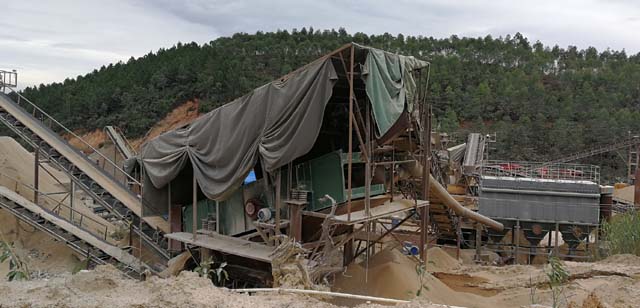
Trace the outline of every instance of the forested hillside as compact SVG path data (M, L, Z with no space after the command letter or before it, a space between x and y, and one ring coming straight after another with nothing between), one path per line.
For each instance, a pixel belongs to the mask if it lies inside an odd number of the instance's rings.
M344 44L351 41L421 58L432 63L429 99L433 105L440 129L449 132L478 131L497 134L498 142L491 158L541 160L626 137L629 131L640 133L640 55L628 55L623 51L565 48L533 42L519 34L505 37L463 38L454 36L443 39L407 36L350 34L343 30L319 31L303 29L289 32L242 34L217 39L201 46L194 43L182 44L121 63L101 67L86 75L54 84L24 89L24 95L40 105L56 118L73 129L86 131L112 124L122 127L130 137L140 136L173 108L189 99L198 98L204 111L214 108ZM609 165L606 174L623 176L627 169L617 153L610 153L584 162Z

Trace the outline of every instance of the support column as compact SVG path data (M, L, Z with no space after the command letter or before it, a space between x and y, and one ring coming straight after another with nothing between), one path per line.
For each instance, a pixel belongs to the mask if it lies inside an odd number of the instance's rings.
M281 210L281 169L278 169L276 175L276 181L275 186L276 190L275 195L276 193L275 202L275 233L276 237L274 241L276 246L280 245L279 244L279 240L277 236L281 234L280 226Z
M182 208L179 206L171 206L169 213L170 233L177 232L182 232ZM180 251L182 247L182 243L176 240L169 239L169 251Z
M352 159L353 151L352 153L353 143L353 101L354 97L353 93L354 57L354 48L353 44L350 48L350 59L349 66L350 64L349 79L349 116L348 135L348 159L347 182L347 221L351 222L350 221L351 217L352 189Z
M195 175L194 171L193 180L193 205L192 212L192 226L193 240L197 239L196 238L197 230L197 182Z
M548 232L547 250L546 253L549 255L551 253L552 249L552 238L553 230L550 229Z
M456 259L459 260L460 258L461 243L462 237L462 232L460 222L459 220L458 223L456 225L456 247L457 245L456 254Z
M168 211L169 233L178 232L182 231L182 207L173 207L171 199L171 182L169 182L167 190L168 190L168 203L167 201ZM181 242L172 239L168 239L168 251L181 251Z
M482 230L482 226L480 223L476 223L475 226L475 232L476 230L475 239L475 243L476 249L475 254L475 258L476 262L481 261L481 248L482 242L481 244Z
M366 260L367 268L369 263L369 259L372 254L370 238L370 235L372 231L372 222L370 219L371 215L370 208L370 199L371 177L372 159L367 159L365 163L365 174L364 201L366 221L366 232L367 236L366 247ZM371 135L371 117L370 104L366 102L365 106L366 124L365 123L366 128L365 137L366 147L361 150L366 153L367 157L371 157L371 148L373 141ZM365 274L365 282L367 278ZM375 243L372 245L375 246Z
M220 210L219 201L215 200L216 212L216 233L218 233L219 234L221 230L220 227L220 221L221 223L220 216Z
M70 202L69 200L70 208L70 219L73 223L74 217L74 208L75 190L75 183L70 177Z
M201 247L200 250L200 262L206 261L210 258L211 254L211 250L207 248Z
M354 258L353 243L353 239L349 239L351 240L346 241L344 245L343 258L343 266L347 266L352 262ZM350 230L349 234L353 233L354 232L353 227L354 226L350 226Z
M605 191L601 191L600 204L600 212L599 223L607 222L611 219L612 215L613 207L613 189ZM635 199L639 197L634 196ZM635 204L636 201L634 199Z
M39 193L39 167L40 151L40 147L35 148L34 159L34 184L33 182L34 190L34 196L33 198L34 204L38 205Z
M420 251L421 259L426 265L428 261L426 250L428 250L428 240L429 214L430 205L429 201L430 197L430 164L431 142L430 134L431 128L431 122L429 108L431 107L423 104L422 111L422 139L421 141L423 150L422 171L422 183L423 181L422 194L423 198L428 204L420 210L421 216L421 223L420 243L419 247Z
M516 225L514 228L515 247L514 248L514 264L519 264L518 256L519 252L519 248L520 230L520 226L519 219L516 223Z
M595 227L595 231L594 246L595 256L591 256L596 258L596 260L600 258L600 251L599 242L600 232L599 225L596 225Z
M560 236L559 223L556 223L555 226L555 232L554 249L554 254L557 258L559 256L559 252L558 237Z
M302 242L302 212L308 203L304 201L292 200L287 200L286 203L289 209L289 217L290 221L289 228L289 236L294 238L297 241Z
M117 172L117 166L116 168L117 162L117 144L114 143L113 162L113 175L116 180L117 180L118 175ZM127 183L127 179L125 175L124 178L124 183L123 183L125 187L127 186L126 181Z
M640 207L640 167L636 167L635 173L634 186L634 205L637 207L635 208ZM637 156L640 156L640 152L638 152Z

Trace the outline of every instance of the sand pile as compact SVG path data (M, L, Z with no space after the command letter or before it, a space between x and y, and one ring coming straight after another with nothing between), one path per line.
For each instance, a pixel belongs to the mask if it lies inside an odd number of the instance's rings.
M13 215L0 209L0 229L6 241L14 244L15 251L28 265L31 271L36 275L60 274L72 270L79 262L70 249L62 243L53 241L48 235L34 229L25 223L19 222ZM0 137L0 184L16 192L29 200L33 200L33 190L16 182L33 185L34 169L34 159L33 154L29 152L13 139L8 137ZM48 192L58 192L64 190L64 186L55 181L48 173L41 169L39 183L41 191ZM51 199L41 197L41 204L51 209L58 204L56 200L60 200L65 196L59 195L50 195ZM67 180L66 176L52 167L46 167L48 171L60 179ZM0 279L3 279L8 271L8 263L0 264ZM76 204L80 204L80 200L76 198Z
M34 193L27 185L33 186L34 182L34 157L33 153L29 152L11 137L0 137L0 185L4 186L16 192L32 202ZM68 176L62 172L52 167L45 164L40 170L39 175L39 188L41 192L48 193L58 193L62 191L68 191L67 187L69 182ZM83 198L83 193L78 192L74 201L74 209L82 214L100 222L102 226L91 222L90 220L84 219L82 224L102 233L104 229L104 225L108 225L112 229L116 228L108 222L97 215L88 207L79 205L84 204ZM42 196L40 199L40 205L52 210L60 202L69 205L67 194L54 194L47 197ZM69 212L66 207L59 215L69 218ZM75 217L79 219L80 215ZM49 175L50 172L53 176Z
M28 187L34 185L34 157L33 153L29 152L12 138L6 137L0 137L0 185L4 186L16 192L27 199L33 201L34 191ZM57 193L68 190L69 180L67 175L50 166L44 164L39 173L39 191L46 193ZM83 192L77 191L74 201L74 209L93 220L83 219L83 226L95 230L97 234L101 234L104 230L105 225L109 227L110 232L117 229L116 227L99 216L85 205ZM53 209L60 202L66 205L59 213L63 217L68 218L70 213L68 209L69 199L66 194L51 194L47 197L41 196L39 204L49 209ZM75 215L76 222L80 219L80 215ZM100 224L92 222L97 220Z
M424 287L420 298L431 302L472 307L479 302L486 302L482 297L472 294L456 292L429 273L424 274L421 280L416 269L417 262L408 256L404 255L398 250L389 248L382 251L372 257L369 261L368 274L364 263L352 264L347 268L346 272L337 276L332 291L382 297L409 300L414 300L421 283ZM430 258L437 265L433 266L440 269L460 267L460 263L438 247L429 250ZM357 302L342 299L338 299L331 302L340 305L353 305Z
M14 251L28 266L33 275L39 276L44 275L55 275L72 271L78 265L80 261L74 254L72 250L62 243L54 241L47 235L39 231L34 230L32 227L24 223L19 223L15 217L4 211L0 210L0 230L4 239L14 245ZM0 280L4 280L9 270L8 262L0 263Z
M460 261L465 265L476 265L476 249L460 249ZM483 247L480 253L481 255L481 262L479 263L486 264L497 264L500 257L497 253ZM452 248L446 250L450 255L454 256L456 253L456 249Z
M33 154L25 149L16 141L12 138L8 137L0 137L0 185L4 186L15 191L29 200L33 200L33 190L18 184L10 178L17 179L18 181L28 185L33 185L34 173L34 158ZM55 192L60 191L63 187L58 183L45 171L41 170L39 179L40 189L47 192ZM50 172L63 183L68 183L68 178L63 173L50 167L46 169Z
M510 230L505 235L500 242L501 246L496 244L496 249L502 250L511 249L510 245L514 243L518 243L520 247L518 253L517 260L518 264L528 264L533 257L529 255L529 249L524 247L532 245L526 238L526 236L523 230L519 230L518 234L511 234L514 232ZM502 254L504 256L508 255L514 257L512 253L506 252Z
M75 275L65 274L49 279L24 282L12 282L0 281L0 307L105 307L319 307L336 308L331 304L302 295L272 294L249 296L214 287L209 280L203 279L191 272L183 272L179 276L166 279L152 277L143 283L123 277L121 273L111 266L102 266L93 271L84 271ZM540 267L519 265L499 267L491 266L474 266L475 271L463 265L456 273L440 273L451 287L429 274L423 276L422 283L426 286L421 297L395 307L431 307L430 302L468 307L522 307L531 304L530 276L535 284L544 281L544 270ZM635 307L640 300L640 282L637 277L640 272L640 264L633 266L624 263L638 261L638 257L623 255L609 258L603 261L589 264L582 262L566 262L566 266L572 275L595 270L600 272L567 282L566 290L567 299L577 304L572 307ZM370 259L370 266L366 283L363 264L352 264L346 272L352 276L338 276L335 284L342 289L337 291L391 297L390 290L405 298L413 297L421 280L414 269L415 264L412 259L394 250L385 250ZM535 290L536 303L550 306L550 291L539 283ZM385 307L380 305L363 304L359 302L331 301L335 303L353 305L358 304L362 307ZM613 275L602 272L615 270L629 276Z
M112 266L99 266L93 271L82 271L74 275L67 275L46 280L8 282L0 280L0 307L167 307L226 307L230 308L251 307L284 307L301 308L318 307L335 308L336 306L307 296L282 294L245 295L214 287L210 280L205 279L192 272L182 272L179 276L166 279L155 277L143 282L128 279ZM397 307L429 307L428 302L422 301ZM376 305L364 305L361 307L385 307Z
M354 263L348 266L346 271L342 274L338 274L332 289L333 291L366 295L399 299L409 299L413 297L411 293L416 291L419 285L419 281L416 269L416 263L400 252L394 249L385 249L372 257L369 261L367 273L367 264L363 262L358 264Z
M284 295L270 296L250 296L233 293L214 287L209 280L200 277L194 272L183 272L177 277L166 279L154 277L144 282L140 282L123 277L119 271L111 266L98 266L95 271L84 271L74 275L68 275L47 280L23 282L0 282L0 293L5 294L0 299L0 307L20 307L24 306L39 307L49 307L53 306L64 307L216 307L320 307L329 305L309 298Z
M433 247L427 250L427 254L428 262L427 266L427 270L431 272L448 272L460 268L462 262L456 259L442 249L438 247Z

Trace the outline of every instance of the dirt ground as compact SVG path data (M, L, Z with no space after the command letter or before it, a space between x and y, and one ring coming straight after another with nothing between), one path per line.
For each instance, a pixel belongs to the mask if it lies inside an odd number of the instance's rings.
M194 272L183 272L176 277L165 279L153 277L143 282L136 281L123 277L118 270L110 266L101 266L93 271L83 271L73 275L64 275L49 279L24 282L0 282L0 307L7 307L227 307L231 308L238 307L337 307L318 299L305 296L280 294L274 295L258 295L252 296L230 292L229 290L214 287L209 280L200 277ZM417 302L403 307L430 307L427 302ZM371 307L383 307L376 305L367 305Z
M469 307L527 307L533 304L552 306L551 294L546 277L547 266L541 265L482 266L471 263L473 250L463 250L460 261L455 259L453 251L445 251L439 248L430 248L428 272L422 279L422 283L425 287L420 297L433 303ZM635 307L640 303L640 257L629 255L617 255L598 262L563 262L571 275L563 290L560 301L561 307ZM396 250L386 250L372 257L368 264L368 273L366 264L351 264L345 273L337 277L333 290L342 292L384 297L414 300L421 280L415 268L416 262ZM353 301L332 301L337 304L354 305Z
M421 278L415 270L415 260L392 249L385 250L370 258L368 264L351 264L344 273L337 275L333 291L411 300L410 304L400 304L396 307L444 307L440 304L468 307L532 307L549 307L552 303L543 265L480 266L459 261L440 248L431 248L428 254L433 261L430 271ZM176 277L165 279L154 277L142 282L125 278L114 267L102 266L93 271L83 271L74 275L61 274L45 279L40 279L24 282L0 282L0 307L7 307L189 307L336 307L340 306L375 307L386 307L376 304L296 295L278 294L249 296L214 287L210 282L191 272L183 272ZM560 307L636 307L640 300L640 257L629 255L617 255L598 262L563 262L570 273L569 281L563 286ZM424 286L420 296L415 296L421 281Z

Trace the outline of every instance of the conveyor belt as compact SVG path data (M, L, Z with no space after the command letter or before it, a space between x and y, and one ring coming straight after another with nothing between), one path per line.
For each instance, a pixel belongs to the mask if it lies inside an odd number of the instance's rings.
M5 187L0 186L0 208L4 209L19 219L59 241L64 243L77 253L88 258L94 264L105 264L109 263L114 265L130 276L135 277L139 276L144 270L146 266L138 259L124 250L109 243L104 240L99 238L79 225L73 223L55 213L50 211L35 204ZM77 212L76 215L82 215Z
M58 127L65 128L39 108L25 99L19 100L30 112L15 102L7 95L0 93L0 122L8 127L35 149L39 149L40 155L44 156L54 165L67 173L76 185L83 190L100 206L96 211L109 212L113 219L123 220L131 226L133 232L142 239L146 246L150 247L163 258L168 259L167 242L163 235L169 231L168 222L159 216L142 216L142 199L104 171L84 154L74 148L50 128L46 126L44 122L55 123Z
M112 126L106 126L105 131L112 142L118 151L122 155L125 160L135 157L136 154L121 132L116 127Z

